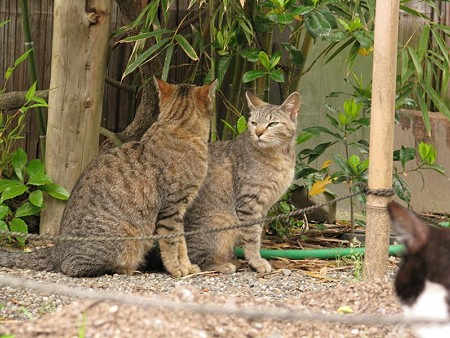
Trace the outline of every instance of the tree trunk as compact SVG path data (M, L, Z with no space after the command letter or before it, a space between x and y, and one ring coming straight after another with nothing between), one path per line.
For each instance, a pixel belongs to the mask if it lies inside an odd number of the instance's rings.
M46 139L47 148L45 161L47 172L54 182L71 191L83 169L97 155L107 55L112 6L112 0L92 0L87 2L83 0L54 0L54 18L51 75L49 100L48 123ZM46 201L46 207L41 215L40 233L57 234L65 204L60 201L49 198Z

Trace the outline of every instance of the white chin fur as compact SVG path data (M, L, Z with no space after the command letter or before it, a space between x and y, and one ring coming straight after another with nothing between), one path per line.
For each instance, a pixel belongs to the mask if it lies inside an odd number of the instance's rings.
M426 281L425 289L412 306L403 306L404 314L406 318L419 319L450 320L449 310L446 302L447 292L443 286L439 284ZM450 324L444 325L419 325L413 327L417 335L422 338L439 338L450 337Z

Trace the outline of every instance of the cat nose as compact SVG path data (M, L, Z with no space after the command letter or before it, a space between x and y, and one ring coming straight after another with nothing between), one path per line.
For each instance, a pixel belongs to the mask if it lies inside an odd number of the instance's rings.
M264 134L265 129L261 127L257 127L255 130L255 133L258 138L262 135Z

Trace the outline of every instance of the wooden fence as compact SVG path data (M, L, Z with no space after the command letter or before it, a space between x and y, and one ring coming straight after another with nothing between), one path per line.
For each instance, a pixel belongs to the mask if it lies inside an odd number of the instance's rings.
M49 88L50 78L51 50L53 15L53 0L32 0L29 4L31 27L37 62L38 82L39 88L45 89ZM8 67L12 66L17 58L25 52L24 38L22 28L21 11L17 0L0 0L0 22L10 20L7 24L0 29L0 44L2 48L0 54L0 89L4 84L4 75ZM102 121L102 126L115 132L123 130L131 121L133 117L134 105L126 91L120 90L115 86L111 85L111 81L106 81ZM19 146L25 149L30 159L39 156L37 117L34 110L28 110L25 131L25 139L19 142ZM120 80L130 52L130 46L123 44L112 46L107 72L109 79ZM31 85L28 75L27 63L25 62L17 67L7 84L7 92L14 91L26 91ZM111 31L120 27L122 23L120 11L114 2ZM126 78L124 82L129 84L134 80L131 76Z

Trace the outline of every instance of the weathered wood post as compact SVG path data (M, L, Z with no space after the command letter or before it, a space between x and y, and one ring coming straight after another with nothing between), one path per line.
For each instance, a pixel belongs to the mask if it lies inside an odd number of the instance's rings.
M392 189L393 143L394 121L396 82L396 66L399 16L399 0L376 0L375 32L372 89L372 103L370 137L369 182L369 189ZM386 207L391 198L390 196L378 196L370 193L367 199L366 253L364 263L364 278L368 280L375 280L384 278L387 272L389 239L390 233L390 221Z
M109 33L112 10L112 0L92 0L87 2L83 0L54 0L54 18L50 88L49 99L48 122L46 137L46 155L45 160L47 172L54 182L71 191L83 168L91 161L98 151L99 132L108 46ZM41 234L58 234L62 214L65 204L59 200L47 199L45 209L41 215L40 230Z

